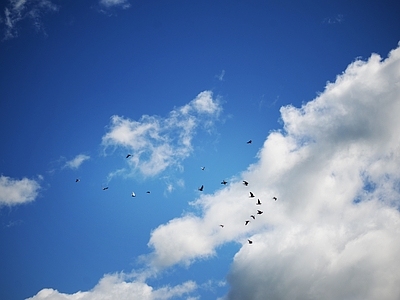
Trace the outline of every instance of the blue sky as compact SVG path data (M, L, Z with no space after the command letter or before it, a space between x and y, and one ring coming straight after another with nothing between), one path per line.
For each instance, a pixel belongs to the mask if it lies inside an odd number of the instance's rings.
M0 3L0 139L0 265L0 299L227 299L399 299L400 272L397 266L400 247L399 183L400 69L400 5L395 1L292 1L143 1L121 0L82 1L42 0L9 0Z

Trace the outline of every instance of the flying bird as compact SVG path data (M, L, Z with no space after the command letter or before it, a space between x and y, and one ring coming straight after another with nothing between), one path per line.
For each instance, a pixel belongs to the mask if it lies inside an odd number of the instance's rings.
M255 220L255 216L253 215L249 216Z
M247 141L247 144L251 144L252 142L252 140Z
M277 199L278 198L274 196L272 199L276 201Z
M261 203L260 199L258 199L256 205L261 205L263 203Z
M248 186L248 182L244 180L243 179L243 184L246 186Z
M108 190L108 187L103 187L102 190Z
M253 243L253 241L249 239L248 238L248 243L251 244Z
M150 191L145 192L149 194L150 194Z
M204 187L203 185L197 189L200 191L203 191Z
M258 210L257 209L257 214L262 214L263 212L264 211Z
M131 194L132 197L136 197L135 193L133 191Z
M250 196L249 197L251 198L255 197L253 193L251 192L250 191Z
M218 225L222 228L225 226L222 224Z
M81 179L76 179L75 182L79 182L80 180Z
M247 224L251 221L247 220L245 221L245 225L249 225Z
M221 184L226 185L227 183L227 181L223 180L221 183Z
M128 158L132 156L131 154L127 154L126 158Z
M204 172L205 168L204 165L203 167L202 165L201 170L203 170Z

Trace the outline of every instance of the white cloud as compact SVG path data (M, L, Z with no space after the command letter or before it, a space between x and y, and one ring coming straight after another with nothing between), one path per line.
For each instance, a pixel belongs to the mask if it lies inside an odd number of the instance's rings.
M59 7L53 3L49 0L9 0L7 5L4 10L4 16L0 19L5 26L4 33L4 40L14 38L18 36L18 23L25 19L30 19L35 27L37 31L41 31L45 33L43 25L41 21L41 16L45 13L58 11Z
M101 299L136 300L165 300L189 294L193 292L197 289L197 285L192 281L188 281L182 284L170 287L169 285L158 289L154 289L141 280L129 281L125 274L114 274L112 275L105 275L91 291L83 292L79 292L72 294L67 294L61 293L56 290L47 288L40 291L34 296L26 300L96 300Z
M7 205L9 206L21 204L29 202L34 201L38 194L38 190L40 189L40 185L37 181L25 178L20 180L1 175L0 178L0 205Z
M398 133L400 120L400 48L396 48L385 61L375 54L367 61L355 61L332 83L328 83L325 91L315 99L299 108L289 106L280 108L285 132L274 132L269 135L258 155L259 161L241 175L251 183L246 188L239 180L212 195L204 195L194 203L201 209L201 216L186 215L158 227L152 232L149 245L154 250L148 257L149 263L158 268L164 268L178 263L189 264L194 260L215 255L217 247L225 242L236 241L244 245L235 256L229 278L231 289L225 299L400 299L400 289L397 283L400 279L400 271L397 267L397 257L400 250L400 172L400 137ZM248 197L250 190L262 201L262 206L255 206L255 200ZM248 216L255 213L257 208L265 212L254 220ZM246 219L252 221L248 226L243 225ZM248 237L254 242L250 246L247 242ZM271 200L273 196L278 196L278 201Z
M119 116L112 116L109 131L102 137L102 143L104 147L117 146L125 148L132 156L127 161L133 169L138 169L144 176L153 176L160 173L170 166L178 166L182 160L189 156L192 150L192 139L195 133L196 128L202 125L205 127L210 126L215 119L219 114L221 110L220 104L212 98L212 92L208 91L204 91L188 104L171 111L168 117L164 118L156 116L143 115L139 121L135 121Z
M100 0L100 5L101 5L108 8L113 7L120 7L124 9L126 9L130 7L132 5L126 0Z
M84 161L90 159L90 156L82 154L80 154L71 160L66 162L64 166L64 167L74 169L78 169Z

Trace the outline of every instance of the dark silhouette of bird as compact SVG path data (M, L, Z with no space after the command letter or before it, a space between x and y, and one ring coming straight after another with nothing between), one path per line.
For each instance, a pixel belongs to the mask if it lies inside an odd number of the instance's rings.
M150 194L150 191L145 192L149 194Z
M204 172L205 168L204 165L203 167L202 165L201 170L203 170Z
M262 214L263 212L264 211L258 210L257 209L257 214Z
M197 189L200 191L203 191L204 187L203 185Z
M249 216L255 220L255 216L253 215Z
M126 158L128 158L132 156L131 154L127 154Z
M108 187L103 187L102 190L108 190Z
M248 186L248 182L244 180L243 179L243 184L246 186Z
M226 185L227 183L227 181L223 180L221 183L221 184Z
M258 199L256 205L261 205L263 203L261 203L260 199Z
M251 221L247 220L245 221L245 225L249 225L247 224Z
M251 144L252 142L252 140L247 141L247 144Z
M218 225L222 228L225 226L222 224Z
M253 241L249 239L248 238L248 243L251 244L253 243Z
M276 201L277 201L277 197L274 196L272 199Z
M133 191L131 194L132 197L136 197L136 195Z
M79 182L80 180L81 179L76 179L75 182Z
M250 196L249 197L251 198L255 197L253 193L251 192L250 191Z

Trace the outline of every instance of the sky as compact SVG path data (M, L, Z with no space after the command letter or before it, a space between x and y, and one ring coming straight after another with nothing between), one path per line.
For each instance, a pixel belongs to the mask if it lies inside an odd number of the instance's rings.
M400 298L400 213L400 117L400 4L396 1L291 1L148 1L114 0L71 1L55 0L7 0L0 3L0 263L0 299L63 300L128 299L212 299L225 300L248 299L371 299L394 300Z

